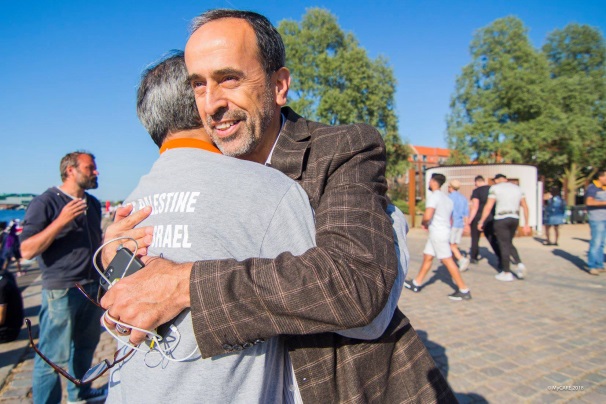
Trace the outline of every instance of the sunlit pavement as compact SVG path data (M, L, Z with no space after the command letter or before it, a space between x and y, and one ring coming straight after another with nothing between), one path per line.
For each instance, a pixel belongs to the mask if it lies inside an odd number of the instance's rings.
M486 257L462 275L471 290L472 301L451 301L447 297L454 289L446 268L435 262L424 287L418 294L404 289L398 305L410 319L461 402L492 402L497 403L526 402L606 402L606 273L594 277L583 270L589 238L589 225L562 225L559 246L543 246L541 237L516 238L514 242L527 269L527 279L501 283L494 278L496 261L485 239L481 240L481 254ZM414 229L409 234L409 246L411 254L410 277L414 277L419 270L427 234L424 230ZM469 250L470 240L467 236L462 242L462 250Z
M528 270L526 280L499 283L495 278L495 261L484 239L481 243L482 260L462 274L474 297L469 301L452 301L446 296L454 290L446 269L435 261L422 292L415 294L408 290L402 292L399 304L418 332L462 403L473 402L509 403L514 402L606 402L606 272L596 277L583 271L589 236L589 225L563 225L559 246L542 246L540 237L516 238L515 243ZM0 402L31 403L31 374L33 366L33 352L27 346L27 333L23 329L19 340L9 344L0 344ZM29 280L31 285L24 292L26 314L36 325L40 299L40 282L31 282L37 274L33 272L19 279L20 284ZM409 234L408 246L411 252L410 276L415 276L420 266L427 233L415 228ZM104 332L96 354L96 361L112 357L116 343ZM468 250L470 239L464 237L461 250ZM95 382L97 386L107 383L106 377Z

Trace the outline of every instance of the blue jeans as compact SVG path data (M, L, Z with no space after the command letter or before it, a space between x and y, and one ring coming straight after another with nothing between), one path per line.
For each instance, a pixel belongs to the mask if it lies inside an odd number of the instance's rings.
M588 255L588 265L589 269L602 269L604 266L604 249L606 238L606 220L589 220L591 235L590 245Z
M100 338L100 318L103 312L88 300L76 287L67 289L43 289L41 307L39 317L40 324L39 341L38 345L41 352L56 364L65 369L79 380L91 366L93 355ZM50 404L60 403L62 394L60 376L36 354L34 363L33 378L33 398L35 404L41 403ZM85 398L90 388L90 384L79 387L66 380L69 401L75 401ZM96 296L98 284L94 282L83 286L91 296Z

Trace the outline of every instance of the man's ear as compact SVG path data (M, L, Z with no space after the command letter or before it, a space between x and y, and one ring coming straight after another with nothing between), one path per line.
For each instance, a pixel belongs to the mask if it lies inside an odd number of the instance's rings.
M287 104L287 96L290 85L290 74L289 70L285 67L281 67L272 75L274 80L275 85L276 99L276 104L281 107Z
M68 166L66 170L67 178L69 178L74 171L77 170L77 166L71 165L69 166Z

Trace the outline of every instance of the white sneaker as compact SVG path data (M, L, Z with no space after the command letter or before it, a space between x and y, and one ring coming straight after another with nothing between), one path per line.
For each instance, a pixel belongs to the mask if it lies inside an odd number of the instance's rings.
M524 264L522 263L520 263L517 265L516 274L519 280L520 279L524 279L524 278L526 274L526 268Z
M495 277L497 280L507 282L514 281L515 279L512 273L510 272L503 272L505 271L498 273Z
M463 256L459 262L459 269L461 272L465 272L467 270L470 263L470 262L469 258L464 257Z

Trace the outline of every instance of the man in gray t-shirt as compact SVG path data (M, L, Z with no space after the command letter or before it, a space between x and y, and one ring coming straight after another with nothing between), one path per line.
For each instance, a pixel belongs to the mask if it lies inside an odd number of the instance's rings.
M510 255L516 263L516 275L519 280L525 277L526 266L522 263L516 248L513 245L513 239L518 228L520 220L519 210L522 208L525 223L523 229L524 234L530 234L529 219L529 212L525 197L519 186L508 181L506 176L502 174L497 174L494 178L495 184L489 190L488 199L483 211L481 219L478 222L478 229L482 230L485 221L491 213L494 206L495 208L494 221L494 232L498 242L501 255L499 265L501 271L494 277L498 280L508 282L515 279L510 270Z

